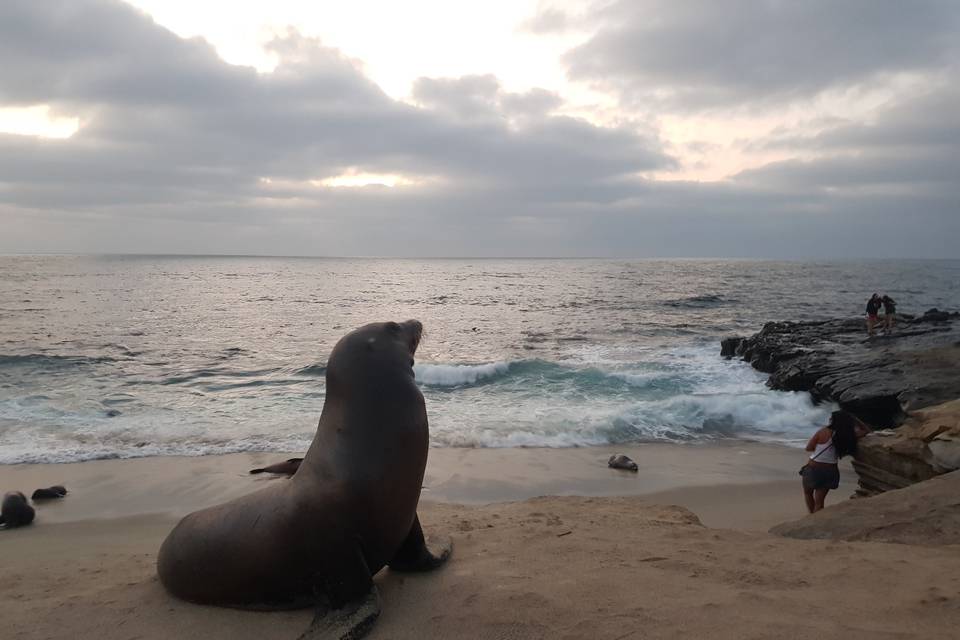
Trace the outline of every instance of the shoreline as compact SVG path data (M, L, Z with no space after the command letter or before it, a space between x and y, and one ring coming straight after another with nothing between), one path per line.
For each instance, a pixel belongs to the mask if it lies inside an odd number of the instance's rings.
M707 526L761 530L804 514L797 471L806 454L800 449L772 444L738 441L722 441L717 443L684 445L654 443L622 447L602 446L558 449L536 448L476 449L436 448L430 450L420 502L474 505L515 502L543 495L595 497L640 496L652 501L681 505L694 511ZM190 512L238 497L284 479L266 474L249 475L248 470L303 453L241 453L194 457L153 457L50 464L0 465L0 490L21 490L28 496L37 488L61 483L71 492L63 499L36 504L38 525L157 515L174 520ZM855 475L847 462L843 462L841 488L832 493L830 503L847 498L854 492ZM625 453L640 465L636 473L607 468L606 461L614 453Z

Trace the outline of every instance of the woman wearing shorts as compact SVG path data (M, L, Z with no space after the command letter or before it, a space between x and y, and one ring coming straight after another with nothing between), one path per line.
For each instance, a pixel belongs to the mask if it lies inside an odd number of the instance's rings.
M816 432L807 444L806 450L812 452L807 462L801 470L803 491L807 509L811 514L824 508L825 498L829 490L839 488L839 475L838 460L847 455L856 455L857 439L868 432L868 428L851 414L845 411L836 411L831 414L830 423Z

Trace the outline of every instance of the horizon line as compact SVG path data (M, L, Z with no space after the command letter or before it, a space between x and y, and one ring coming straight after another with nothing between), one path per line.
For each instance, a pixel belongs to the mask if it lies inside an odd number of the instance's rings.
M397 255L328 255L282 254L215 253L93 252L49 251L29 251L7 252L0 251L0 257L24 257L31 256L58 257L146 257L169 258L282 258L287 259L352 260L639 260L643 261L666 260L691 260L793 262L814 262L818 261L837 262L897 260L912 261L956 261L960 259L955 257L886 257L868 256L820 257L716 256L612 256L596 255L576 256L554 255L468 255L464 256L448 255L403 256Z

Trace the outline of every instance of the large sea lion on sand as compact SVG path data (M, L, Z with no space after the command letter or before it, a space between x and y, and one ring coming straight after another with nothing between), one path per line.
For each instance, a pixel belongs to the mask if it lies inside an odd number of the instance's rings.
M292 608L318 602L318 612L306 637L359 637L371 626L379 612L379 601L372 578L384 565L400 571L421 571L438 567L450 554L449 542L435 553L427 548L416 512L428 451L428 424L423 397L414 380L413 357L421 336L422 324L412 320L400 324L393 322L369 324L348 334L338 342L330 356L326 373L326 398L315 437L300 466L289 482L279 483L230 502L188 515L172 530L158 553L158 572L163 585L176 596L192 602L244 608Z

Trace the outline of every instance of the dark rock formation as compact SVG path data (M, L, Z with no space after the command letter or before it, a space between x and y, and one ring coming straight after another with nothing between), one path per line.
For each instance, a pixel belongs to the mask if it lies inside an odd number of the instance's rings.
M759 333L749 338L728 338L722 342L721 354L727 357L741 357L757 369L770 374L767 384L774 389L810 392L815 399L835 402L875 428L888 429L907 423L901 430L875 433L861 440L855 467L859 478L861 496L904 487L960 467L960 407L951 402L960 396L960 314L931 310L919 317L900 315L894 333L868 338L861 318L795 323L767 323ZM908 419L908 413L939 405L946 407L915 414Z
M859 540L914 544L937 545L960 544L960 470L912 486L862 500L847 500L828 507L812 515L773 527L770 532L782 536L804 539Z
M766 324L759 333L749 338L728 338L722 342L721 353L727 357L740 356L757 369L770 374L768 385L774 389L810 392L816 399L833 401L875 427L890 427L899 425L905 417L905 411L927 407L960 397L960 378L957 367L960 362L960 314L942 312L934 309L917 318L906 315L898 316L898 323L894 333L867 338L863 319L841 319L812 322L773 322Z

